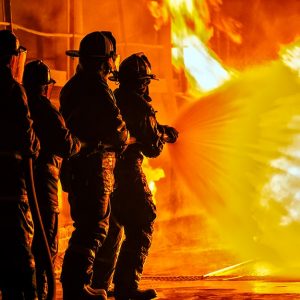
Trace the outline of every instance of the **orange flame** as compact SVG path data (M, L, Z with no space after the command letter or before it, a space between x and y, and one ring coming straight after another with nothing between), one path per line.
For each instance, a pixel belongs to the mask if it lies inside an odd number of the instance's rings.
M173 46L172 50L173 64L177 69L184 69L189 83L189 92L192 96L197 97L208 91L216 88L230 78L230 71L224 68L213 51L205 45L213 35L213 30L210 25L210 15L207 3L206 1L167 0L161 7L161 13L157 13L158 9L158 3L152 0L149 4L151 12L157 19L156 28L166 20L166 11L168 11L171 18L171 37ZM240 42L238 35L236 34L235 41ZM227 29L233 26L227 25ZM212 3L217 7L217 3ZM223 24L227 23L223 20Z
M149 159L145 157L144 156L143 165L143 170L145 174L148 181L148 184L153 196L153 200L156 205L156 199L155 197L157 189L156 184L157 180L158 181L165 176L164 170L161 168L152 168L149 162Z
M215 29L224 32L230 41L242 48L255 40L259 44L248 48L249 57L255 57L256 51L260 51L259 59L245 62L251 65L267 58L272 59L279 57L280 41L292 42L300 29L293 30L285 40L282 29L277 36L275 30L270 31L272 20L268 19L260 24L263 32L270 32L271 39L260 40L260 32L255 32L257 38L245 40L241 34L242 23L230 17L226 18L221 11L222 0L192 1L166 0L160 9L168 11L171 21L173 49L173 61L176 68L184 69L189 85L189 94L194 97L188 107L179 114L175 127L180 130L180 138L171 151L174 166L178 172L178 176L194 193L195 199L189 198L189 204L185 203L185 208L189 207L191 215L203 209L210 218L216 220L216 229L222 238L236 255L242 259L265 258L283 267L283 272L290 270L290 275L300 276L300 264L297 253L300 245L297 236L300 225L300 191L298 183L300 172L298 151L300 138L299 78L285 66L300 73L300 49L299 44L288 46L282 54L280 62L257 66L239 74L235 70L226 68L222 61L209 46ZM276 269L258 262L255 274L259 276L270 275ZM280 26L283 13L272 9L270 13L266 10L260 11L260 16L266 17L275 13L279 15L276 29ZM259 7L266 9L262 1L255 1L256 5L251 6L253 16L249 22L253 25L255 10ZM161 12L157 27L166 19L165 14ZM293 24L300 23L295 18L291 18ZM214 89L207 97L203 93ZM280 8L280 4L276 1L275 7Z

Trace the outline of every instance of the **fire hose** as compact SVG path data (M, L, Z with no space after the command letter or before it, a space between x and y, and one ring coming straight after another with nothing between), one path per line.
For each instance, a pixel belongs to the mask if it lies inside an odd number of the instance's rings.
M47 278L48 288L47 300L56 300L56 287L54 270L50 251L42 220L37 200L34 183L33 172L33 167L32 158L24 159L25 167L25 173L27 189L28 196L30 208L34 222L34 226L35 236L36 234L40 235L42 243L41 250L44 255L45 259L44 264L45 262L45 270Z

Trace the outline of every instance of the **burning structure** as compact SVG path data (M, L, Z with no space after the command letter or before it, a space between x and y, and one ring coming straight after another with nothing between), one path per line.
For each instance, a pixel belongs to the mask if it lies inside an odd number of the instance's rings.
M135 52L144 51L153 63L153 69L161 80L150 87L161 121L172 122L180 132L178 143L171 146L159 159L149 162L149 174L155 182L156 194L159 217L152 252L145 270L150 274L193 275L206 273L245 261L251 269L237 271L249 275L286 275L300 277L300 262L297 255L300 248L299 234L300 230L299 147L300 110L299 93L300 2L292 0L286 2L257 0L247 1L247 8L242 0L183 0L103 1L93 1L70 0L62 2L50 1L31 1L30 5L17 0L11 2L11 18L8 7L9 1L3 1L1 26L13 26L22 43L28 48L28 59L42 58L49 64L58 83L54 97L58 96L60 88L74 72L77 63L64 55L66 49L76 49L82 36L92 30L112 30L116 36L121 59ZM61 227L65 228L69 221L67 205L62 195Z

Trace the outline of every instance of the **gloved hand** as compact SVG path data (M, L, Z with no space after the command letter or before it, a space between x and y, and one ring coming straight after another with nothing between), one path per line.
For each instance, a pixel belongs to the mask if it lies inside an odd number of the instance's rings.
M164 128L164 141L167 143L175 143L177 140L179 133L174 127L169 126L165 125Z

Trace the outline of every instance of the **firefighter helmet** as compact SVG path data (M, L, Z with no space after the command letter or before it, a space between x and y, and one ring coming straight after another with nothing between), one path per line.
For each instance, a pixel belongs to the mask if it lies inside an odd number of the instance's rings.
M67 50L66 53L69 56L74 57L97 58L108 58L113 56L115 52L114 50L114 46L112 40L107 35L105 32L96 31L86 35L81 41L80 43L79 50ZM111 33L110 33L112 37L113 37Z
M148 79L156 79L156 75L152 74L151 71L151 65L148 59L144 53L143 52L139 52L132 55L127 58L120 64L119 71L119 80L120 82L127 81L132 81Z
M112 44L114 53L116 54L117 50L116 49L116 40L112 33L113 32L107 31L101 31L101 32L105 37L109 39Z
M8 30L0 30L0 56L14 55L18 55L22 50L25 51L27 50L24 47L20 46L19 41L15 34L12 31Z
M23 83L25 87L49 85L50 84L54 84L55 80L51 78L50 70L48 66L41 60L35 60L30 62L25 65L23 79Z

